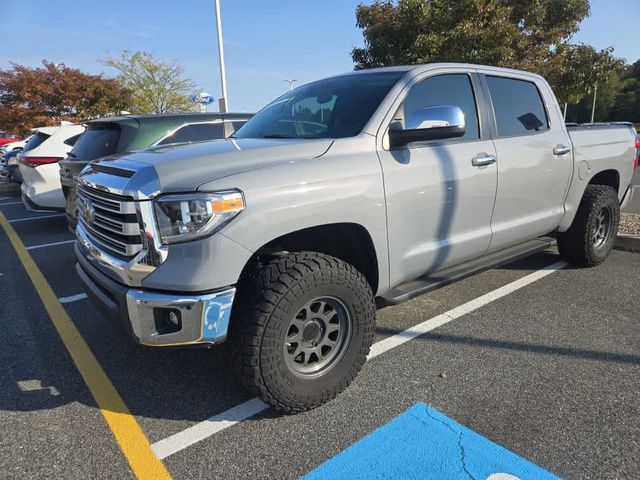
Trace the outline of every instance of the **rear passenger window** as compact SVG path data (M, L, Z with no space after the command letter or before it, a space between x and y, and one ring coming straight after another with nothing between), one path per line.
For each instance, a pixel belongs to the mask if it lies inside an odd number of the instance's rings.
M81 134L77 134L77 135L71 137L64 141L63 143L70 146L74 146L75 144L78 140Z
M204 123L187 125L180 128L171 135L157 144L159 145L163 145L175 143L184 143L220 139L225 138L223 124L219 122L217 123Z
M498 135L503 137L527 134L548 129L548 121L542 100L539 91L534 83L527 81L501 77L486 76L486 81L488 85L495 113Z
M416 110L424 107L450 105L460 107L465 117L465 133L462 139L470 139L479 138L479 131L477 109L471 81L467 74L448 74L428 78L417 84L412 88L394 118L394 122L400 122L403 128L406 128L405 120L410 118Z

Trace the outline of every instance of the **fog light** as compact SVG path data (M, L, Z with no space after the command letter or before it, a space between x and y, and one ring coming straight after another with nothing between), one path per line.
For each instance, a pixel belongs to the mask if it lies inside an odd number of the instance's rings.
M165 308L157 307L153 309L156 332L161 335L179 332L182 328L182 319L180 310L175 308Z
M180 320L178 316L174 311L170 311L167 316L170 323L177 327L180 323Z

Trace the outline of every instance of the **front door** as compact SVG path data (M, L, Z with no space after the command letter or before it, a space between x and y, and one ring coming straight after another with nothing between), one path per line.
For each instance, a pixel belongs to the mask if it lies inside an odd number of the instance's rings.
M447 105L460 107L465 115L465 134L462 138L415 143L396 149L390 148L385 139L378 151L383 171L387 208L390 269L391 286L481 255L488 249L491 239L490 225L497 185L497 169L495 163L480 165L474 159L495 157L494 144L483 130L479 116L472 76L467 72L459 70L455 73L429 76L414 83L389 123L392 128L405 128L405 122L415 110L423 107Z

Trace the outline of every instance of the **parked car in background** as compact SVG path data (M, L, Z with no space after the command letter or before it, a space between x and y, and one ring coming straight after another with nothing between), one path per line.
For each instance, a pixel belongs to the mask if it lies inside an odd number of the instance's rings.
M19 170L18 163L18 153L27 151L36 147L51 133L55 131L58 127L39 127L31 130L32 134L23 140L7 144L3 147L0 150L5 152L0 162L0 175L8 181L18 183L22 183L22 177ZM39 131L40 135L38 136Z
M80 136L84 131L84 126L65 122L59 126L37 128L33 137L18 156L18 162L22 183L21 189L23 202L28 209L35 211L64 210L65 200L60 184L58 162L67 156Z
M98 160L88 165L78 178L77 270L91 298L127 326L128 333L141 344L158 347L229 342L231 362L248 388L278 410L299 413L332 399L353 380L364 363L374 339L377 306L397 304L480 271L547 249L557 241L560 256L576 266L598 266L613 249L621 209L630 199L629 183L634 171L636 133L629 123L565 128L561 109L548 83L539 75L501 68L460 64L434 64L364 70L309 83L281 96L249 120L231 140L167 147Z
M81 170L92 160L109 155L156 146L178 143L185 143L221 139L229 137L253 115L245 113L195 113L191 114L131 115L93 120L86 123L86 130L74 147L67 158L59 162L60 181L66 201L66 212L70 227L75 229L76 217L76 179Z
M0 155L4 155L15 150L22 151L26 143L30 140L31 136L24 138L26 139L11 142L6 144L0 148Z
M2 146L9 143L21 140L22 138L17 134L4 131L0 131L0 146Z
M22 183L22 178L19 171L17 163L17 156L22 150L12 150L0 158L0 175L4 180L13 182L18 183Z

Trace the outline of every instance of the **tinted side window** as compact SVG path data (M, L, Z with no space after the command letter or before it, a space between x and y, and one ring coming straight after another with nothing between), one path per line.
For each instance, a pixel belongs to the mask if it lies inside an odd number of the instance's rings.
M120 135L120 130L118 126L94 126L90 125L81 136L75 144L71 152L71 157L80 160L88 161L92 160L115 153Z
M22 151L26 152L35 148L42 144L44 141L50 137L50 135L41 132L37 132L37 133L33 135L29 141L25 145Z
M210 140L225 138L224 134L223 123L202 123L198 124L187 125L180 128L171 135L157 144L159 145L163 145L175 143L185 143Z
M246 120L242 120L244 121L231 121L232 129L234 132L236 131L246 123Z
M75 144L78 140L81 135L82 134L78 134L76 135L71 137L64 141L63 143L70 146L74 146Z
M510 136L526 134L547 129L548 121L542 100L539 91L534 83L527 81L501 77L486 76L486 81L488 85L494 109L498 132L498 136Z
M462 74L449 74L429 78L415 85L410 91L396 115L393 121L400 121L405 128L405 120L409 119L416 110L425 107L447 105L459 106L464 114L466 123L465 134L462 138L468 139L479 138L479 129L477 109L471 81L468 75Z

